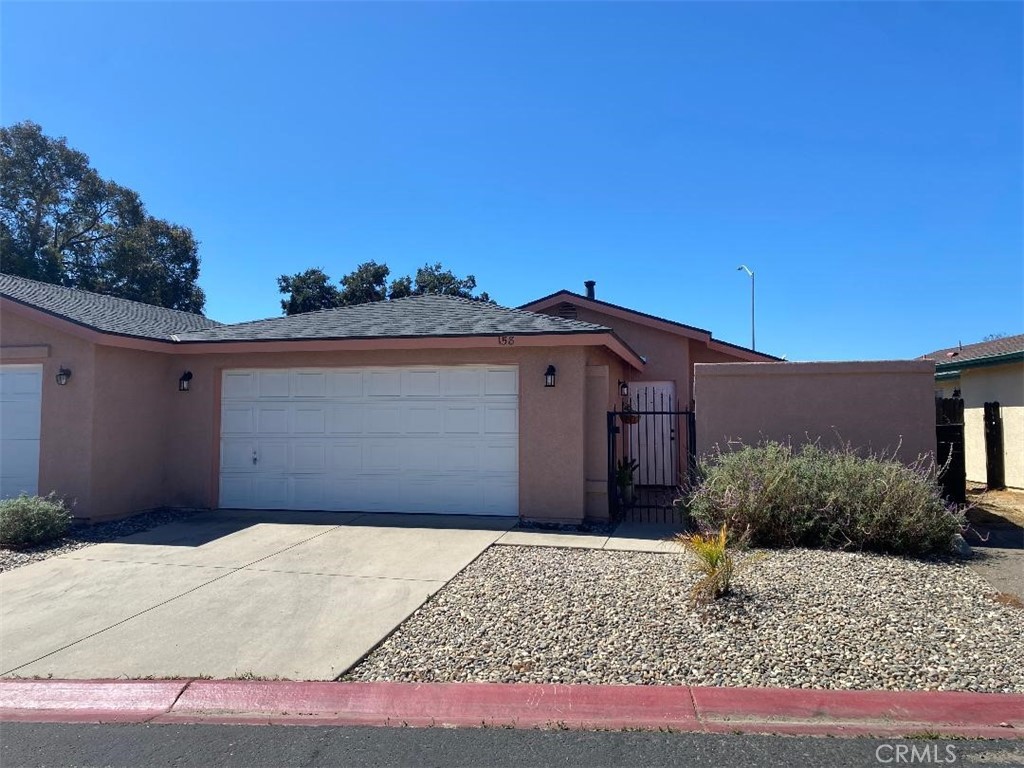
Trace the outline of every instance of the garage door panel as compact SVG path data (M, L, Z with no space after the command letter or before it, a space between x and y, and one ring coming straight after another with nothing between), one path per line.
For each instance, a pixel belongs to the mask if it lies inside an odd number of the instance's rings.
M352 405L336 405L330 409L329 432L336 434L361 434L363 430L363 410L360 406Z
M518 412L515 406L489 406L485 406L484 430L487 435L497 434L515 434L518 430Z
M329 468L336 473L353 473L363 468L362 453L362 443L332 443L330 449L330 463Z
M482 394L482 372L477 369L450 369L445 371L442 377L443 385L443 394L447 397L462 397L477 398Z
M257 409L257 430L259 434L289 434L289 408L285 405L279 406L262 406Z
M289 479L282 476L257 476L252 479L254 497L258 499L265 508L276 509L299 508L291 502L289 490Z
M0 443L0 470L6 477L30 477L38 471L39 440L21 439L11 439L5 437ZM5 423L4 430L8 429Z
M512 396L518 394L517 372L513 369L490 369L485 372L485 394L489 396Z
M450 406L445 409L445 432L452 435L479 434L480 430L480 408L475 406Z
M11 436L15 437L32 435L37 437L41 414L39 401L9 400L0 401L0 425L5 436Z
M385 434L400 434L402 430L402 409L398 406L370 406L363 411L364 419L364 433L372 435Z
M484 446L478 453L478 467L483 472L505 472L516 473L518 469L518 446L514 444L491 443Z
M422 370L420 371L408 371L403 374L402 387L402 395L408 397L424 397L435 398L441 395L441 375L439 370Z
M222 505L261 508L310 509L515 515L518 510L518 371L513 367L490 366L424 367L411 368L311 369L225 372L223 384L221 490ZM259 461L251 463L254 449Z
M290 396L291 392L291 373L287 371L261 371L258 375L258 394L260 398L286 398Z
M291 384L294 395L301 398L321 398L325 396L327 389L326 374L322 372L299 371L294 373Z
M229 435L249 435L255 432L256 419L254 407L232 406L222 408L222 434Z
M220 483L221 506L228 508L250 508L255 504L252 492L252 478L229 475L222 475Z
M323 407L316 407L296 406L294 413L293 428L292 433L322 434L326 433L327 417L326 409Z
M480 453L477 443L461 443L449 444L444 452L439 455L439 470L450 472L476 472L480 466L478 462Z
M366 393L371 397L397 397L401 395L402 375L400 371L370 371L366 382Z
M325 482L322 476L293 477L292 484L293 502L288 506L292 508L314 510L324 509L327 505L328 498L325 494Z
M364 374L360 371L353 372L332 372L327 375L329 383L329 391L331 397L340 398L363 398L363 386Z
M401 447L398 441L381 441L365 444L363 451L363 469L373 472L394 472L402 469L400 457Z
M256 472L257 465L252 458L257 455L257 446L255 442L250 440L224 439L221 445L221 470L225 472Z
M277 441L259 440L257 444L257 458L256 467L259 472L283 472L288 470L289 464L290 443L286 441Z
M407 470L414 471L438 471L440 467L440 453L435 442L427 440L412 440L404 442L402 449L403 453L402 462L402 467Z
M324 442L308 443L295 443L292 448L292 470L299 473L324 472L326 468L325 451L326 446Z
M407 408L404 415L405 427L405 433L412 435L440 434L443 430L443 419L441 405L430 405L412 406Z
M249 399L257 396L256 374L251 372L233 372L229 371L224 374L222 381L222 397L225 399Z

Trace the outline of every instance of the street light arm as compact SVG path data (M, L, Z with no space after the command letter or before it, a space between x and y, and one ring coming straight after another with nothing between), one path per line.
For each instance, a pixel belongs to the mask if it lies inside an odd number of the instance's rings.
M752 278L754 277L754 273L745 265L740 265L737 269L737 271L744 271Z

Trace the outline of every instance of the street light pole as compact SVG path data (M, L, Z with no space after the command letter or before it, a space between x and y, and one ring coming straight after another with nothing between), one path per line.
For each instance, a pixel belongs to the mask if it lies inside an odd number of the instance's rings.
M751 280L751 349L756 351L755 328L755 274L745 265L740 265L736 271L745 271L749 276Z

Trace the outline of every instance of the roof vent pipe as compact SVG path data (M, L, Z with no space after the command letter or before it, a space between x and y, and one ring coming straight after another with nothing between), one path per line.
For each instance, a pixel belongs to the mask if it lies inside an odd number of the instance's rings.
M595 289L596 281L592 280L588 280L584 282L586 290L586 297L591 300L595 299Z

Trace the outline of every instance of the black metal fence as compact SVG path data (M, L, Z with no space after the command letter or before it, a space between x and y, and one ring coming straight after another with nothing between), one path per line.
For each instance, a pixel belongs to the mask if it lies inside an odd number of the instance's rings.
M663 393L654 394L645 389L621 409L607 413L608 439L608 494L612 519L644 522L679 523L684 519L674 504L694 478L696 452L694 411L679 409L673 396Z

